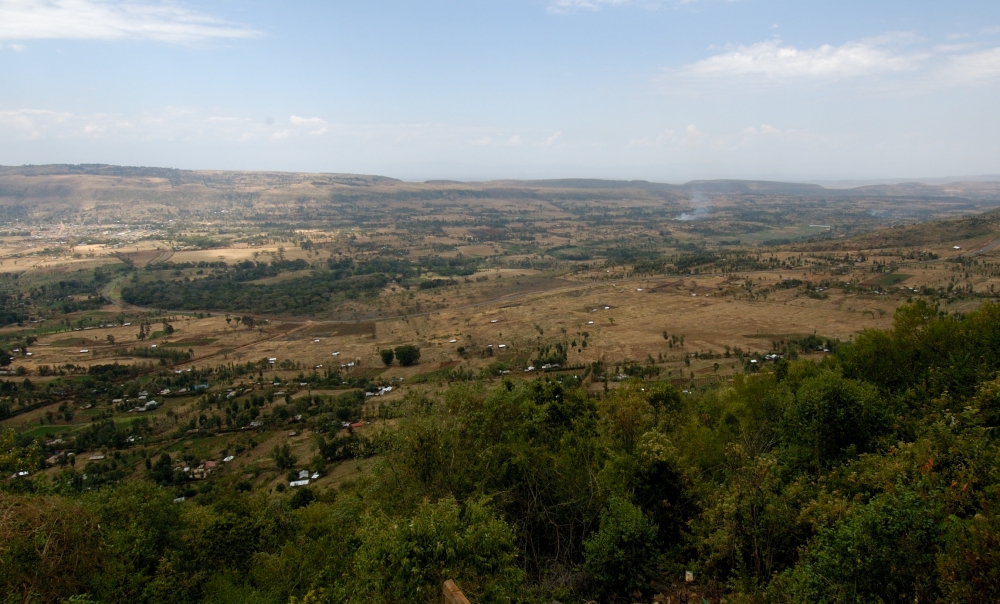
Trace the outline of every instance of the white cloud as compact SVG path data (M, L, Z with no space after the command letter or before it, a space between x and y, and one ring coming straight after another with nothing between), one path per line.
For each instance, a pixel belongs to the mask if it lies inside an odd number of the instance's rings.
M782 45L779 40L761 42L747 46L740 46L734 49L680 68L679 75L694 78L711 78L756 77L774 80L796 78L834 79L855 77L913 70L926 60L927 53L899 53L888 47L871 42L849 42L840 46L825 45L811 49L801 49L791 46Z
M589 9L594 10L606 6L614 6L632 4L632 0L554 0L548 7L549 12L558 13L570 12L579 9Z
M546 138L544 142L540 145L548 147L553 145L562 135L562 131L557 131L552 135Z
M704 132L692 123L680 132L673 129L664 130L658 135L632 139L628 146L634 148L658 148L679 150L687 153L697 151L724 152L775 142L782 144L807 142L816 139L816 136L807 130L784 129L765 123L758 126L726 131Z
M753 127L744 128L742 131L744 135L753 136L759 135L764 136L774 136L781 135L782 133L781 129L775 127L768 124L762 124L759 128Z
M955 44L941 44L933 46L932 49L935 53L957 53L976 49L978 46L973 43L957 43Z
M378 145L419 148L441 145L466 148L469 141L503 141L514 146L522 144L521 135L513 136L500 130L467 127L438 123L368 123L352 124L327 122L321 118L292 116L284 126L271 124L259 119L190 107L171 106L138 114L86 114L33 109L0 110L0 143L14 144L18 141L41 140L69 144L75 140L87 141L97 137L116 143L129 142L157 143L182 140L215 143L231 142L264 144L293 141L303 145L324 145L333 142L347 148L354 146L368 148Z
M21 44L12 43L7 45L7 49L8 48L15 51L16 52L20 52L24 50L25 46Z
M41 110L1 110L0 115L0 132L7 131L16 138L32 140L43 136L50 126L58 126L72 119L72 114Z
M765 123L757 127L749 127L742 130L742 137L729 137L725 136L721 138L722 144L730 148L740 145L745 146L751 145L757 142L771 141L796 142L815 140L816 136L808 130L796 129L782 129Z
M289 121L294 125L324 125L327 123L320 118L317 117L305 118L293 115L291 115Z
M654 9L666 5L678 6L692 3L699 0L552 0L547 8L548 12L554 14L566 14L576 12L580 10L598 10L607 7L625 6L630 5L648 9Z
M986 48L980 43L971 42L932 44L911 33L891 32L862 41L851 41L839 46L827 45L802 49L773 40L728 49L723 52L677 69L665 70L664 82L670 81L670 89L685 90L690 84L715 82L727 85L742 82L767 82L836 81L849 79L866 78L879 85L891 81L893 87L904 81L906 90L925 90L953 85L980 85L1000 82L1000 47Z
M486 136L475 140L471 143L476 146L484 146L490 144L492 141L492 137Z
M326 134L328 130L326 121L318 117L314 117L306 118L293 115L289 118L290 123L296 126L311 127L316 128L307 132L312 136L320 136ZM275 139L279 137L271 137ZM280 137L283 138L288 135Z
M684 137L680 141L687 145L696 145L701 143L704 137L704 136L695 125L691 124L686 128Z
M99 40L141 39L172 43L187 44L209 40L250 38L260 36L261 32L245 26L229 23L215 17L172 3L156 3L128 0L0 0L0 40L60 39Z
M639 139L632 139L629 143L629 147L653 147L667 144L676 146L691 147L699 146L705 142L706 138L704 134L693 124L687 126L682 134L678 133L672 129L668 129L653 138L647 137Z
M943 69L943 77L955 83L979 83L1000 80L1000 47L953 57Z
M675 130L667 129L657 136L652 138L648 137L644 137L640 139L634 139L630 140L629 145L631 147L650 147L659 145L665 142L675 141L676 135Z

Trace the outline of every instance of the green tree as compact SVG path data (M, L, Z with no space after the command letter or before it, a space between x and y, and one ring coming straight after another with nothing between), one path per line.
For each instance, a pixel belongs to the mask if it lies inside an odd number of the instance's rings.
M0 481L14 474L20 472L32 472L39 468L41 463L42 451L37 441L33 441L26 446L19 445L16 431L10 429L3 429L0 433Z
M391 365L394 359L394 353L392 349L387 348L380 350L380 354L382 362L387 366Z
M284 470L294 467L297 461L297 457L294 456L291 451L290 445L286 442L274 448L271 452L271 456L279 469Z
M414 345L402 345L395 348L394 352L395 356L399 361L402 366L410 366L414 365L419 361L420 355L420 348Z
M799 490L788 488L782 481L782 469L774 456L752 455L742 444L730 443L726 448L724 482L704 503L705 509L695 523L696 543L701 552L701 562L706 572L716 580L748 592L754 592L777 572L785 569L795 562L797 549L809 535L808 528L802 526L799 516L805 502Z
M182 525L179 506L172 503L173 494L144 481L127 481L117 487L98 491L85 500L86 505L99 523L102 537L104 568L92 593L97 600L107 602L141 602L146 585L156 574L160 561L168 551L177 547Z
M899 489L894 492L877 495L870 503L859 505L847 518L820 532L806 550L798 564L783 576L781 586L792 602L831 604L843 602L885 603L932 602L938 599L936 559L940 540L940 511L934 504L907 489Z
M856 455L874 451L876 438L888 432L891 427L892 416L886 404L872 385L859 381L846 379L830 370L819 375L803 380L785 411L781 430L788 457L794 465L819 470Z
M307 487L301 487L297 488L289 501L289 504L292 509L297 509L305 507L312 503L316 498L315 492Z
M346 597L351 602L396 603L419 604L439 600L442 583L449 578L457 581L471 601L488 603L516 601L526 577L517 564L517 550L514 531L503 521L490 512L484 501L470 501L463 508L452 498L445 498L434 504L424 501L409 520L377 516L366 519L360 534L360 543L350 581L340 586L351 594Z
M172 461L169 453L163 453L154 464L150 467L150 476L157 484L164 485L171 485L174 479L174 474Z
M614 496L608 501L608 506L601 514L599 529L584 541L585 565L596 590L602 593L626 597L634 591L648 586L657 554L656 545L657 527L650 522L640 509L624 498Z

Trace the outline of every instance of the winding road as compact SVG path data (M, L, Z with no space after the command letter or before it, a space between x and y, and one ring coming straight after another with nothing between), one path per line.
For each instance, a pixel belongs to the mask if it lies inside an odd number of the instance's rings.
M151 309L145 309L137 307L132 307L123 303L120 299L116 299L111 295L111 291L125 279L127 274L110 281L101 291L101 296L112 304L122 309L126 307L137 310L153 310ZM173 251L169 246L160 251L159 255L146 264L153 264L168 261L173 255Z

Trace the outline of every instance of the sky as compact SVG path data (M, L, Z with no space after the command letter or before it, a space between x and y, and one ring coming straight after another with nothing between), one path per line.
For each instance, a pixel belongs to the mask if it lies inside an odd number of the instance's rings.
M409 180L586 177L681 182L697 179L854 180L1000 174L1000 1L851 0L350 0L205 0L0 0L0 164L97 163L201 169L304 171L377 174Z

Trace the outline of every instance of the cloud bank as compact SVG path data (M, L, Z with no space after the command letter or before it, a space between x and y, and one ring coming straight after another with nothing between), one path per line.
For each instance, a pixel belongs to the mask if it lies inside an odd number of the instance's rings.
M0 0L0 40L16 40L20 41L48 39L81 40L148 40L178 44L187 44L217 40L247 39L260 36L261 32L245 26L230 23L204 13L172 3L157 3L111 0Z
M332 144L358 145L379 144L393 146L447 146L451 148L487 147L504 148L533 147L551 147L562 141L563 131L548 134L538 131L522 135L503 129L470 127L444 123L346 123L330 122L320 117L291 115L286 119L254 119L246 116L209 113L196 107L168 107L136 114L96 113L81 113L32 108L0 109L0 141L44 141L67 143L71 141L152 142L184 141L245 144L287 141L295 145Z
M914 48L919 42L914 35L890 33L872 40L850 41L840 45L825 44L814 48L801 48L773 40L731 47L722 52L677 68L664 70L668 79L677 82L759 82L764 83L837 81L862 78L907 77L912 82L920 82L923 88L961 84L980 84L1000 81L1000 47L987 48L974 44L933 45Z
M875 44L862 42L849 42L840 46L825 45L811 49L800 49L793 46L782 45L780 41L774 40L736 48L683 67L680 71L681 75L700 78L756 76L771 79L802 78L813 78L836 79L914 70L927 60L928 54L921 52L903 54Z

